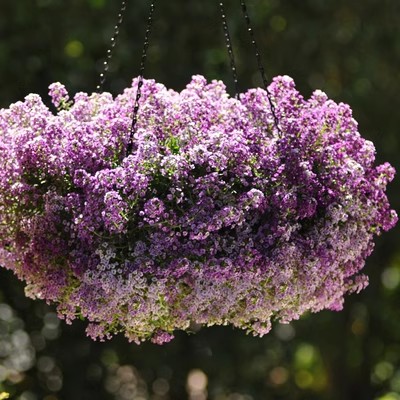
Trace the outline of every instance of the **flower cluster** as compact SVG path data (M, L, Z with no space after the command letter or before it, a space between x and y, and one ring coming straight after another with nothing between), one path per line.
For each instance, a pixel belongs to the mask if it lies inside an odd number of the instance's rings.
M287 76L275 78L269 88L280 127L275 126L266 91L259 88L249 90L237 99L229 97L222 82L208 82L201 76L194 76L190 84L179 94L152 80L144 80L132 154L127 154L134 100L138 81L116 98L107 93L93 94L77 93L72 101L62 84L51 84L50 93L58 112L51 112L38 95L30 94L25 100L0 111L0 264L13 271L27 283L26 294L58 304L58 314L69 322L79 317L89 320L88 335L103 340L121 331L132 341L139 342L149 339L156 343L169 342L175 330L190 330L191 324L232 325L258 335L267 333L274 318L287 323L307 311L342 308L344 295L365 288L368 279L359 273L373 247L373 236L394 226L398 217L390 208L385 192L387 183L393 179L394 169L388 164L374 166L375 150L373 144L360 136L348 105L335 103L319 90L306 101L295 88L294 82Z

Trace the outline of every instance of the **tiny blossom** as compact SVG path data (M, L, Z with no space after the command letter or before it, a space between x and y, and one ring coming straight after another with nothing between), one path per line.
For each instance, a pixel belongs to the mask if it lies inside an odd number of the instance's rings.
M57 108L64 106L62 105L66 105L69 99L69 95L64 85L58 82L54 83L49 86L49 94L52 100L53 105Z
M302 98L290 77L275 77L269 88L281 129L276 128L266 90L249 89L237 99L229 96L223 83L196 76L180 94L152 80L144 80L132 153L126 154L138 79L115 99L108 93L77 93L72 101L62 83L51 84L49 93L58 111L54 115L37 95L31 94L25 100L0 111L0 263L26 282L26 295L57 303L59 316L70 323L78 317L89 321L87 334L94 339L107 340L120 331L136 344L148 340L160 344L171 341L175 330L189 330L193 324L232 325L259 336L269 333L272 319L287 322L300 317L305 311L342 310L345 295L365 289L369 280L360 272L373 249L374 236L392 228L397 223L397 215L390 207L385 191L395 172L389 164L376 165L374 145L361 137L348 105L331 101L322 91L315 91L308 100Z

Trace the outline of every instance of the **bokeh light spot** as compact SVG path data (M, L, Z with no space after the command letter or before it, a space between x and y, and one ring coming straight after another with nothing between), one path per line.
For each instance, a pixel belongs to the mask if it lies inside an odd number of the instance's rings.
M366 326L365 321L359 318L358 318L356 319L355 319L351 326L351 330L354 335L358 336L362 336L366 331Z
M276 32L282 32L286 29L287 25L287 22L285 18L279 15L274 15L270 20L270 25L272 29Z
M391 290L395 290L398 286L400 282L400 270L396 267L390 267L385 269L382 273L381 278L382 283L386 289Z
M203 371L198 369L194 369L189 372L187 379L187 390L189 395L189 399L194 400L207 400L207 391L208 379L206 375Z
M105 0L88 0L89 3L92 8L101 8L105 6Z
M400 395L396 393L388 393L380 397L375 399L376 400L400 400Z
M392 364L388 362L384 361L382 361L375 365L375 367L373 373L374 380L379 381L377 382L382 382L392 377L394 370L394 368Z
M207 377L203 371L197 369L190 371L190 372L188 376L187 383L190 390L195 391L202 391L206 389L208 381Z
M300 368L307 368L311 367L314 363L317 357L317 353L315 347L309 344L300 344L296 352L295 357L296 366Z
M274 331L276 336L281 340L284 341L288 341L292 340L295 336L295 330L292 325L288 324L280 324L276 326Z
M269 377L270 377L270 381L275 385L282 385L287 382L289 375L288 371L286 368L282 367L276 367L271 370Z
M169 384L167 380L162 378L160 378L155 380L152 386L153 390L155 394L161 396L165 396L169 391Z
M84 51L84 47L82 43L80 41L76 40L70 40L66 45L64 50L66 55L69 57L73 58L77 58L81 56L82 55Z
M313 375L308 371L306 370L300 370L296 372L295 377L295 382L298 387L302 389L306 389L311 387L313 385L314 381Z
M36 395L30 391L26 391L22 393L18 400L36 400L38 399Z

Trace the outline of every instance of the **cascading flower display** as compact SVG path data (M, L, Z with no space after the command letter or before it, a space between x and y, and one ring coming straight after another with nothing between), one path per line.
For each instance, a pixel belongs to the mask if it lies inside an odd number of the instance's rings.
M71 101L64 86L58 83L50 86L50 94L58 112L51 112L38 95L30 94L25 100L0 111L0 264L14 272L27 283L26 291L29 296L57 303L59 316L70 322L78 317L89 320L87 331L91 337L105 340L120 331L137 343L149 339L156 343L169 342L175 330L189 330L192 323L210 325L231 325L261 336L270 330L271 320L290 321L307 311L316 312L323 309L341 310L345 293L361 291L367 284L367 279L360 271L373 247L373 236L393 227L398 220L385 195L386 184L394 177L394 169L387 163L376 167L374 145L361 137L349 106L329 100L322 91L315 91L307 101L296 90L293 80L286 76L275 78L269 88L281 127L277 131L265 89L251 89L236 99L229 96L223 83L194 76L190 84L179 94L152 80L144 80L132 154L126 154L137 82L114 99L109 93L94 94L78 93Z

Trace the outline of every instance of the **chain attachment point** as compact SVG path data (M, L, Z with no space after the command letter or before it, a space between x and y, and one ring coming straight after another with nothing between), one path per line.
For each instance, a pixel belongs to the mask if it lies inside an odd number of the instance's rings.
M147 22L147 26L145 36L141 59L138 81L135 103L133 111L133 115L129 138L126 151L126 156L131 155L133 148L133 141L136 130L138 117L139 105L139 101L141 97L141 89L143 85L144 74L145 70L145 64L147 57L147 52L149 45L149 41L152 29L153 21L153 16L155 8L155 0L152 0L150 6L150 10Z
M280 136L282 135L275 109L275 106L272 100L272 96L268 88L268 79L267 79L264 66L262 62L261 56L256 40L254 32L252 26L250 17L246 5L245 0L240 0L241 8L247 25L247 29L250 35L252 45L255 51L255 55L257 60L258 67L266 93L267 93L268 100L271 110L272 115L274 120L274 124Z

